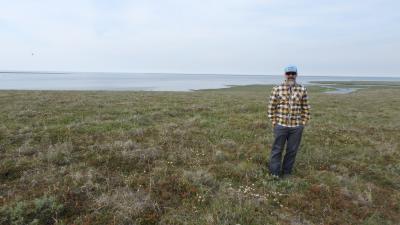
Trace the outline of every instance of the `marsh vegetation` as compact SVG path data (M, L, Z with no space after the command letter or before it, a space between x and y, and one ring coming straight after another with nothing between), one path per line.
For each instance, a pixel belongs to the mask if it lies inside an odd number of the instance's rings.
M118 92L0 91L0 224L230 224L397 224L400 220L400 97L400 87L368 87L346 95L329 95L323 93L323 88L310 85L309 90L312 118L304 133L302 145L295 164L294 177L286 180L274 180L268 175L267 164L272 138L272 128L266 117L266 104L272 86L247 86L224 89L190 92Z

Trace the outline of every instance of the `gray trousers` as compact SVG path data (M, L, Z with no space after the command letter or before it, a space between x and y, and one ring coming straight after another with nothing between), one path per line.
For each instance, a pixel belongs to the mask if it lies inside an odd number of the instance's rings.
M291 127L287 127L279 125L274 126L274 141L271 152L270 159L269 169L271 174L278 176L286 174L291 174L297 152L299 148L304 127L304 126ZM286 142L286 151L283 162L282 171L281 173L281 168L282 152Z

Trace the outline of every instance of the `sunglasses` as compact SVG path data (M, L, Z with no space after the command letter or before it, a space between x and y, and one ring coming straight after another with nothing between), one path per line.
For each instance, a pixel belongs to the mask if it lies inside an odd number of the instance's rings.
M289 75L296 76L298 74L295 72L287 72L284 74Z

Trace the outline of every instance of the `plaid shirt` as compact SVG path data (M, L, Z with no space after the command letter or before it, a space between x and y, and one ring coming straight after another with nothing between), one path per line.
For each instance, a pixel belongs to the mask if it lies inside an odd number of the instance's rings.
M284 126L293 127L301 125L305 125L310 118L310 107L308 103L307 89L301 85L296 83L292 88L284 82L281 85L273 87L271 95L269 99L268 112L268 118L272 121L273 125L278 124Z

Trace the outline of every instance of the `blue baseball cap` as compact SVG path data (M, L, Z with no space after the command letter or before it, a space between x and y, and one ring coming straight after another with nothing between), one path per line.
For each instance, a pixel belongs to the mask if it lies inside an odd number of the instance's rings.
M285 68L285 73L290 72L296 72L297 74L297 67L294 65L290 65L286 67Z

